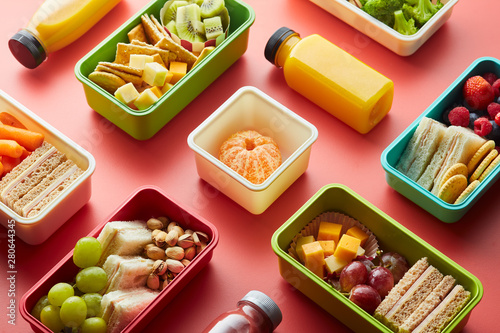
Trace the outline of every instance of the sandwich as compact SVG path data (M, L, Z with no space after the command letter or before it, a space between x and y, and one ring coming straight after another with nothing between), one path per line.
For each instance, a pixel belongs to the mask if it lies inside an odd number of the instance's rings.
M464 306L470 297L470 292L466 291L461 285L455 285L455 279L450 276L444 276L434 267L428 263L425 257L415 263L389 293L379 305L375 311L374 316L394 332L406 333L415 332L440 332Z
M108 282L103 292L108 293L117 290L133 289L146 286L146 282L149 275L151 274L154 261L150 259L145 259L139 256L129 257L114 255L107 256L107 258L102 267L106 273L108 278Z
M427 117L423 117L402 154L396 168L411 179L415 181L420 177L429 163L443 137L447 127L440 122Z
M139 220L135 220L133 221L118 221L108 222L97 237L97 240L101 243L102 251L101 257L98 263L99 267L106 261L107 257L114 254L124 256L137 256L142 254L145 246L148 244L152 243L151 231L147 227L146 222Z
M101 303L101 316L107 323L107 333L115 333L120 332L144 309L156 298L160 291L154 291L145 287L127 290L124 291L118 290L105 294L102 298Z
M25 217L32 217L37 215L46 207L64 192L64 190L71 186L83 172L79 167L56 148L47 142L44 142L41 146L36 149L18 165L5 175L0 182L0 200L19 215Z

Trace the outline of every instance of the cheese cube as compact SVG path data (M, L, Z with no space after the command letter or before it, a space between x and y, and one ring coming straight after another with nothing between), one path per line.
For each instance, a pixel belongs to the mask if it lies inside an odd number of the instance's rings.
M174 84L180 80L180 79L186 75L187 71L187 63L174 61L170 62L169 69L169 70L173 75L172 80L171 78L170 83Z
M151 89L147 88L149 89L145 89L133 103L139 110L143 110L146 109L153 104L159 99Z
M365 249L361 246L359 246L356 254L356 257L361 256L363 256L365 253Z
M152 62L145 65L142 77L144 81L148 84L152 86L163 86L166 80L168 70L157 62Z
M154 62L154 57L150 55L140 54L131 54L129 60L129 66L132 67L143 70L145 67L146 63L149 63Z
M151 57L153 57L153 61L158 63L164 67L167 68L167 67L164 62L161 56L157 53L156 53Z
M171 83L167 83L169 82L165 83L164 85L161 89L162 94L165 94L172 86L173 88L173 84Z
M326 269L329 274L338 273L340 273L342 270L349 262L338 258L333 255L326 258L325 259L325 265Z
M330 222L326 222L322 221L319 227L317 240L333 240L337 245L339 241L342 228L342 225L340 224Z
M312 236L304 236L297 239L295 250L299 259L303 264L304 262L304 253L302 247L305 244L310 243L315 241L314 236L310 235Z
M302 247L304 254L304 263L305 267L309 269L313 273L321 278L324 278L324 266L325 262L323 250L318 241L313 242L302 245Z
M344 234L341 238L334 252L334 256L345 261L351 262L356 256L358 249L360 246L360 239Z
M357 226L353 226L346 231L346 234L354 237L360 239L361 243L361 246L365 246L364 245L370 236L362 230L362 229Z
M115 91L114 95L117 99L126 104L132 103L134 101L139 97L139 93L135 87L131 82L128 83L120 87Z
M324 256L327 257L331 255L333 255L335 248L335 242L332 240L320 240L322 241L318 241L322 247L324 252Z

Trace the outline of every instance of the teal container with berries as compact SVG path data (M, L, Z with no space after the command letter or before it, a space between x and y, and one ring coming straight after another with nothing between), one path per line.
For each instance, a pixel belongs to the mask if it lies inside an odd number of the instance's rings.
M467 197L458 203L448 203L399 170L397 166L402 155L415 132L424 117L433 119L445 123L448 118L446 115L456 103L462 103L464 99L463 90L464 85L468 79L474 76L482 76L487 73L493 73L496 77L500 77L500 60L490 57L483 57L475 60L440 96L405 130L384 150L381 156L381 163L386 173L386 182L398 192L440 220L447 223L454 223L461 219L500 177L500 168L491 166L489 174L483 176ZM478 111L465 104L470 111L471 118L469 126L473 128L474 119L480 116L489 117L486 110ZM488 141L494 138L495 133L491 132L483 140ZM469 185L472 181L470 172L467 178ZM494 131L498 130L494 124ZM494 120L490 118L492 125ZM496 146L500 145L497 141Z

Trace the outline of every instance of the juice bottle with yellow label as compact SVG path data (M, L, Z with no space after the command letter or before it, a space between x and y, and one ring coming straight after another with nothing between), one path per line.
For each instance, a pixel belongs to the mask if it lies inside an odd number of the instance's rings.
M12 37L9 41L9 48L16 59L23 65L28 68L35 68L43 62L49 54L58 50L70 44L80 37L94 25L116 5L121 1L119 0L46 0L34 14L27 27L21 30Z
M265 47L265 58L283 70L286 82L292 88L354 129L363 134L368 133L389 111L392 105L394 86L392 81L383 75L324 38L316 34L301 38L297 32L283 26L271 36Z

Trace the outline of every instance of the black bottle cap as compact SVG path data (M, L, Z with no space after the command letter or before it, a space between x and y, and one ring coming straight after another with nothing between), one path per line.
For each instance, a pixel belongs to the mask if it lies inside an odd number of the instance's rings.
M266 59L273 64L275 64L275 57L278 50L281 44L291 35L296 32L286 27L281 27L270 37L265 47L264 54Z
M42 45L39 40L28 31L23 29L17 33L9 40L8 44L11 51L15 58L23 65L28 68L33 69L42 63L46 58L46 53Z

